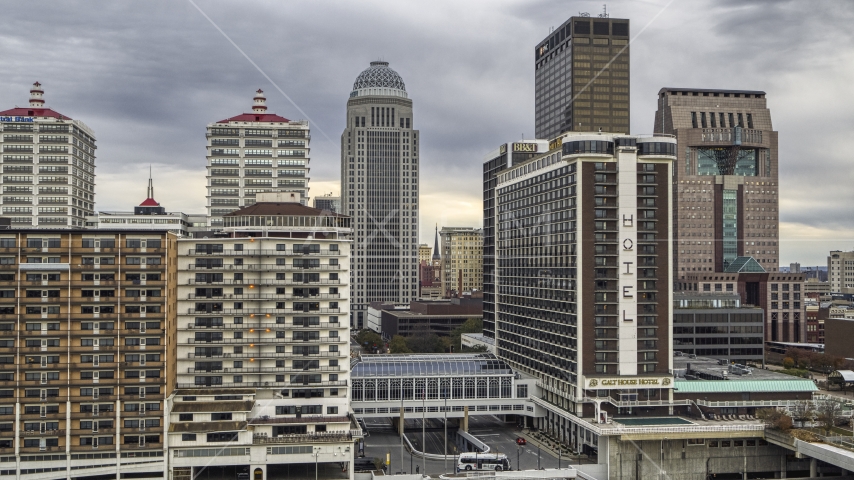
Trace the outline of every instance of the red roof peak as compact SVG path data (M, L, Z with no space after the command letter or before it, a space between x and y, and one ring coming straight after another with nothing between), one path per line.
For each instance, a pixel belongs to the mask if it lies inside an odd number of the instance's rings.
M161 205L152 198L148 198L142 202L139 206L147 207L152 206L159 206Z
M33 85L33 86L38 87L42 86L41 85L40 82L36 81Z

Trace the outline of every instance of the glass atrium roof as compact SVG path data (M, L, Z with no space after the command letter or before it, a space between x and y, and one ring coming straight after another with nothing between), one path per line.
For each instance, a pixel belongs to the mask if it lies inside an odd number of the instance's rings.
M351 378L392 377L443 376L466 376L509 375L514 373L508 365L491 354L449 355L404 355L362 355L351 371Z
M738 257L728 266L724 270L725 273L766 273L766 270L752 257L741 256L743 257Z

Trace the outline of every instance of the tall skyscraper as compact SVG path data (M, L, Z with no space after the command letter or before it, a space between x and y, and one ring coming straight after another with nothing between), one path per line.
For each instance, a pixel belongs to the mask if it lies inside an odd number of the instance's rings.
M677 157L673 217L675 249L675 280L680 282L699 272L723 272L739 256L753 256L766 272L779 272L778 133L773 130L764 92L759 91L676 88L661 88L659 95L654 130L658 133L675 135L677 140Z
M497 176L500 171L527 160L549 150L547 141L529 140L503 144L486 156L483 161L483 207L484 211L483 244L483 311L484 335L493 338L495 329L494 322L495 283L494 285L496 230L495 186L497 182Z
M407 303L416 298L418 286L418 131L414 129L412 102L408 97L402 78L383 61L375 61L357 77L347 104L347 125L341 137L341 170L342 212L354 219L354 247L351 272L353 325L358 327L364 324L364 317L368 303L376 301Z
M567 131L598 131L620 133L629 133L629 20L601 17L573 16L556 29L535 47L535 100L536 138L550 140Z
M12 228L81 228L85 226L85 217L94 214L95 144L94 132L80 120L74 120L45 106L44 93L40 83L36 81L30 91L29 106L0 111L0 119L2 158L2 215L10 218Z
M266 100L263 91L258 89L254 98L252 113L245 113L207 125L207 210L210 226L216 229L222 228L222 216L255 203L255 194L265 192L300 192L303 205L308 201L309 163L309 125L307 121L295 121L267 112Z
M569 133L554 141L548 151L498 173L495 189L497 242L495 274L495 342L497 355L515 367L541 380L546 401L577 415L599 418L599 406L587 402L585 398L599 396L638 401L672 399L672 318L670 218L672 165L675 158L675 140L669 137L639 137L590 133ZM540 428L564 421L556 413L549 411Z

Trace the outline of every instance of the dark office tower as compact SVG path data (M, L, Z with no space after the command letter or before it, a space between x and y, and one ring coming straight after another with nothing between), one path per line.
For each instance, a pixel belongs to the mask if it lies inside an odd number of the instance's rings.
M546 141L524 140L519 142L503 144L485 157L483 167L483 199L484 217L483 240L483 332L485 336L494 337L494 317L495 287L493 278L495 262L495 194L496 177L498 172L517 164L523 162L548 150L548 145Z
M674 195L673 221L675 248L674 277L677 283L691 281L690 277L705 273L725 271L737 257L753 256L766 272L778 272L779 251L778 182L778 132L773 130L764 91L664 88L660 90L654 128L655 132L675 135L677 139L677 159Z
M598 131L620 133L629 133L629 19L571 17L535 47L535 99L536 137L550 140L567 131Z
M655 401L672 399L672 324L670 204L676 141L669 137L637 137L611 134L569 133L552 142L548 151L498 173L494 193L495 204L494 331L496 354L515 368L536 377L543 387L543 400L579 416L599 418L599 409L588 401L592 397L609 397L622 400ZM559 420L551 411L545 424ZM604 407L609 416L618 411Z
M413 102L408 97L403 80L386 62L375 61L356 78L347 105L347 125L341 137L341 212L353 218L354 241L351 263L351 326L361 329L368 304L373 301L408 303L417 297L418 283L418 186L419 131L414 129Z

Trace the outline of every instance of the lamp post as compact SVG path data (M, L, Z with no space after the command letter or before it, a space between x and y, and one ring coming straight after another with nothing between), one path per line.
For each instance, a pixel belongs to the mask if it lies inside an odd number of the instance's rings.
M403 387L403 382L401 382L401 387L400 396L401 402L399 424L400 445L401 471L403 467L404 449L404 441L403 437L405 433L405 417Z
M447 455L448 451L447 446L447 408L448 392L445 392L444 399L445 403L444 410L444 452L443 456L444 462L444 470L446 474L448 472L447 465Z
M541 469L541 452L539 442L538 443L537 448L538 446L537 461L537 468L538 470Z
M520 456L521 450L521 446L517 444L517 471L521 471Z
M426 476L426 410L426 379L425 382L422 398L422 470Z
M559 455L558 464L558 469L561 469L562 457L562 451L559 447L558 451Z
M321 448L319 447L315 447L315 455L314 453L315 459L315 480L319 479L318 478L318 458Z

